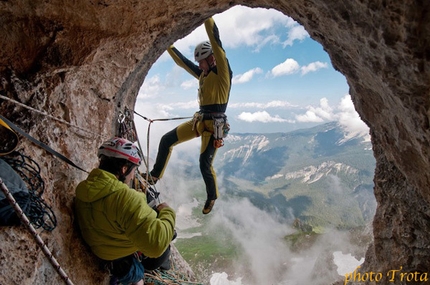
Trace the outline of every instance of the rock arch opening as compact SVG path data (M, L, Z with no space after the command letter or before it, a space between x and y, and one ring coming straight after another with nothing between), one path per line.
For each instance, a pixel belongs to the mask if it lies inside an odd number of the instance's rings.
M284 107L294 105L290 102L306 101L302 98L298 100L301 91L292 92L288 89L301 89L292 85L293 79L288 79L288 74L292 74L291 77L295 74L303 78L303 80L309 84L321 82L311 76L311 79L306 79L306 73L308 68L318 63L322 66L321 70L314 70L315 74L319 74L325 78L321 73L328 72L338 73L334 70L326 71L331 68L331 64L327 55L318 57L315 54L325 53L319 45L309 38L313 43L309 43L307 46L311 45L314 49L300 54L299 64L295 59L297 58L291 49L299 49L301 48L289 46L281 51L259 52L255 52L256 47L250 43L250 46L242 47L242 50L237 51L228 41L234 38L240 37L240 28L236 28L236 25L243 27L248 30L252 30L255 28L251 25L264 25L258 22L257 16L263 18L265 14L267 18L274 17L280 17L284 21L283 34L291 33L290 27L286 28L288 22L296 31L302 26L295 25L289 21L288 17L275 10L272 11L274 15L271 15L268 10L261 9L260 15L256 14L258 9L252 9L244 7L234 7L224 13L225 17L218 20L215 14L215 19L220 30L220 35L228 54L234 55L230 60L237 82L233 84L231 99L232 108L228 108L227 112L230 118L233 132L240 133L252 133L254 134L262 132L266 134L272 132L287 132L288 127L280 128L279 126L277 130L269 130L268 124L264 127L264 131L258 128L257 123L250 123L255 128L244 128L237 119L240 113L237 111L257 112L258 110L247 109L245 104L252 105L261 105L270 106L263 109L275 115L279 115L280 119L284 124L288 124L286 119L281 119L286 117L291 110L281 110L274 108L270 108L271 102L279 100L278 104L280 104ZM195 80L185 72L179 71L178 70L172 71L175 65L171 59L166 55L159 59L152 67L147 76L139 94L135 108L137 112L156 118L167 116L168 117L175 117L188 116L198 109L196 101L196 92L197 86L188 87L183 90L173 89L172 85L179 85L183 82L187 82L191 85ZM289 72L285 72L282 78L286 81L282 87L278 87L276 95L270 94L272 91L267 91L262 88L257 91L251 93L259 93L260 101L256 102L257 95L253 97L244 87L239 90L240 84L239 80L243 77L243 73L248 71L253 72L259 69L260 73L253 74L254 78L260 76L264 78L275 66L285 62L288 57L295 68L289 69ZM173 164L177 166L182 164L182 167L169 166L170 169L175 168L171 171L167 170L164 179L170 176L174 175L177 181L184 180L189 182L193 180L193 184L199 182L199 174L189 169L190 165L193 168L198 169L197 162L198 154L197 150L192 156L187 149L194 149L198 150L200 141L197 139L195 143L187 142L185 146L181 150L180 146L176 146L173 154L171 154L179 160L172 161L169 165ZM318 94L316 99L311 103L315 105L309 111L310 114L314 110L316 115L319 111L323 112L323 106L317 105L321 99L329 93L338 91L340 94L330 97L331 103L335 104L340 103L341 97L348 93L348 86L340 80L346 80L341 76L337 76L338 81L334 80L329 82L342 86L342 88L338 88L334 85L329 91L320 89L314 92ZM163 124L157 123L153 124L151 128L151 154L155 155L157 146L158 138L163 134L176 126L178 122L173 122L167 126ZM195 43L205 39L203 30L200 38L194 34L182 40L185 44L178 41L176 45L181 51L185 51L188 57L192 58L192 50ZM205 199L198 194L203 186L201 186L192 191L195 195L188 193L190 189L178 189L171 191L174 193L169 195L174 195L175 192L182 192L181 196L186 196L191 200L187 202L190 207L192 205L197 208L201 206L196 203L190 202L195 198L199 200ZM244 22L249 24L242 23L234 25L229 24L227 29L224 22L228 18L231 22L240 21L234 18L234 13L227 14L233 10L240 10L244 10L243 14L248 14ZM303 40L303 36L306 32L302 31L302 35L297 35L296 38L283 38L283 42L289 42L298 41L294 45L300 46L300 41ZM334 114L336 108L333 105L333 114L327 114L327 121L340 119L341 115ZM298 203L292 207L293 199L288 204L287 200L284 206L291 209L295 208L299 208L300 199L294 200ZM225 189L224 183L221 182L223 190L228 192L221 195L234 196L238 193L233 193L232 189ZM261 200L255 196L256 192L250 191L251 200L255 203L261 203ZM142 121L138 123L145 124L140 130L146 143L146 122ZM239 65L240 61L244 61L243 57L249 63L247 69ZM259 36L261 36L259 48L263 49L264 44L260 43L265 42L264 36L255 32ZM343 249L347 248L347 236L343 233L338 235L344 236ZM263 85L267 85L267 90L272 83L269 79L266 83L261 81L257 84ZM267 242L262 236L262 246L272 244L272 242ZM223 159L224 152L220 151L217 155L217 159ZM342 117L341 123L347 124L348 119L354 118ZM373 163L368 170L372 177L374 165ZM261 61L271 61L272 65L265 64L262 66ZM362 246L361 255L356 257L359 259L365 255ZM267 25L265 28L270 30L268 22L269 18L263 23ZM274 33L270 35L274 37L282 38L279 34ZM368 134L368 128L364 125L364 133ZM270 272L270 270L264 270L266 273L275 278ZM182 173L181 168L186 168L185 174L178 175ZM308 86L302 83L302 88L308 89ZM197 249L200 245L199 241L195 241ZM166 182L162 188L168 187L169 182ZM183 165L183 160L187 160L187 165ZM267 265L272 261L267 257ZM241 53L246 54L239 58L233 58L240 56ZM219 209L221 215L223 215L224 210ZM251 172L247 167L248 177ZM185 106L185 110L181 110L181 106ZM236 35L234 29L239 29ZM282 39L277 39L279 45ZM276 207L282 207L280 202ZM327 249L330 247L327 243L325 247ZM264 166L270 168L269 163ZM349 210L354 211L352 205ZM310 263L311 258L305 261ZM240 97L245 97L241 102ZM304 108L309 103L304 103ZM199 35L199 31L193 33ZM303 114L307 111L303 108ZM227 188L233 188L230 184ZM224 207L223 203L218 207ZM251 229L253 223L249 223ZM248 39L242 38L244 42ZM308 54L314 53L312 57ZM324 65L329 63L330 67ZM249 51L244 51L244 49L249 49ZM164 67L169 63L169 67ZM185 75L181 77L181 72ZM320 110L315 110L318 106ZM312 124L322 124L322 122ZM371 154L371 149L367 151ZM265 277L266 282L270 282ZM291 219L290 224L294 223ZM374 197L371 202L374 203ZM273 269L277 266L271 266ZM272 283L278 283L273 280ZM274 61L271 57L276 58ZM331 222L336 223L333 219ZM308 273L313 270L309 269ZM327 86L331 83L327 82ZM228 224L227 220L224 224ZM346 223L342 226L346 227ZM311 91L307 90L308 94ZM170 104L174 107L169 107ZM191 172L194 175L191 177ZM167 193L172 193L167 190ZM221 197L221 200L226 197ZM239 11L239 17L241 14ZM229 169L233 171L231 167ZM247 40L252 41L252 39ZM274 77L272 73L272 78Z
M364 270L383 273L402 267L405 272L426 272L430 266L428 207L430 196L428 186L430 181L429 130L430 99L429 60L429 3L410 1L406 3L367 1L269 1L198 3L166 0L154 6L150 3L65 1L8 2L3 2L0 7L2 14L0 36L5 40L0 55L1 95L7 97L91 131L83 133L2 99L0 108L1 112L31 134L49 144L86 168L94 166L96 159L94 152L103 137L113 133L116 110L128 106L134 106L136 94L151 65L170 42L185 35L208 17L238 4L254 7L273 8L291 17L304 26L313 39L320 42L331 58L333 64L347 79L353 101L357 111L370 128L376 164L375 177L375 190L378 206L374 221L374 243L367 252ZM49 237L59 256L59 260L76 280L100 280L100 275L75 264L77 259L88 265L91 261L82 255L83 250L73 233L71 205L75 182L83 178L84 174L75 172L23 140L20 147L39 158L44 166L42 174L49 182L45 193L53 202L62 222L57 235ZM56 276L46 267L36 269L24 260L37 260L41 254L24 250L17 245L30 239L19 229L2 229L0 233L7 245L1 253L1 260L13 266L5 268L2 278L11 278L4 283L43 282L43 276ZM14 259L10 252L25 257L19 260ZM16 272L27 273L17 277ZM81 249L76 251L69 244Z

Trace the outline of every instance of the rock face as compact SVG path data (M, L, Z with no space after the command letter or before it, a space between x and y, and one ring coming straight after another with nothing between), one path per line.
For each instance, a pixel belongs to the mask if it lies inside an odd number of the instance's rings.
M114 134L118 113L126 108L133 109L138 91L151 65L171 43L189 33L208 17L238 4L254 7L274 8L293 18L304 26L313 39L321 43L331 58L334 67L346 76L357 112L370 128L377 164L375 172L375 190L378 206L374 221L374 244L369 248L362 271L386 273L390 270L425 273L430 269L430 186L430 134L429 127L430 105L430 2L423 0L392 1L388 0L280 0L220 1L158 0L138 1L84 0L68 1L62 0L0 1L0 37L2 41L0 52L0 113L30 134L63 154L89 171L97 162L95 151L102 141ZM42 238L47 242L60 264L75 284L99 284L106 278L95 265L93 258L82 244L74 227L72 207L74 187L86 174L58 160L22 138L20 148L37 159L42 168L42 175L46 182L45 198L53 207L58 219L58 228L51 234L42 233ZM61 279L22 227L0 228L0 265L2 269L0 284L61 284ZM377 284L407 284L399 276L392 281L383 279Z

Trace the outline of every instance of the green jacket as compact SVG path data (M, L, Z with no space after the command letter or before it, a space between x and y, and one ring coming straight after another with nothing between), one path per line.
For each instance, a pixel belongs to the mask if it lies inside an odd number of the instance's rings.
M175 223L175 212L169 207L162 209L158 215L147 203L145 194L134 190L118 180L113 174L100 169L93 169L87 179L77 185L75 207L78 223L84 239L98 257L105 260L114 260L131 254L137 251L142 252L145 256L153 258L159 257L167 248L173 238Z

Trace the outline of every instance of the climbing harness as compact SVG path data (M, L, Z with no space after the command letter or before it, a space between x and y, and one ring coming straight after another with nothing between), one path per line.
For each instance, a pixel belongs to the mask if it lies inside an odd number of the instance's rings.
M197 131L197 127L198 122L202 122L206 120L213 120L213 135L214 139L213 144L214 148L218 148L223 147L224 143L223 139L227 136L230 130L230 126L228 122L227 117L224 113L204 113L200 111L194 114L193 119L193 125L192 130L196 130L196 135L199 136L199 134Z
M37 243L54 268L59 274L63 280L66 284L73 285L73 283L61 267L44 242L38 234L35 229L31 224L29 220L23 212L21 208L15 200L9 190L4 183L0 176L0 187L3 192L7 198L13 206L17 214L27 228L35 239Z

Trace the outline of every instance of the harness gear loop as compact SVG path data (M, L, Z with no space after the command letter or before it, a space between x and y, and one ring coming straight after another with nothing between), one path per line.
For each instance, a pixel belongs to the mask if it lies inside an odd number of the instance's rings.
M198 123L203 121L204 120L204 116L203 113L199 112L196 112L193 117L193 125L192 130L195 130L196 134L196 137L198 137L201 135L198 133L197 126Z
M214 131L213 135L214 137L214 143L213 143L215 148L219 148L223 146L225 144L224 143L223 139L227 136L230 129L230 126L228 122L227 117L226 115L222 114L222 116L218 116L218 117L214 116L213 120L214 126Z
M218 148L223 147L224 143L223 139L227 136L230 129L230 126L228 122L227 117L224 112L214 113L207 113L199 111L194 115L193 128L194 129L198 121L211 120L213 121L213 131L207 130L213 134L214 139L213 144L214 148Z

